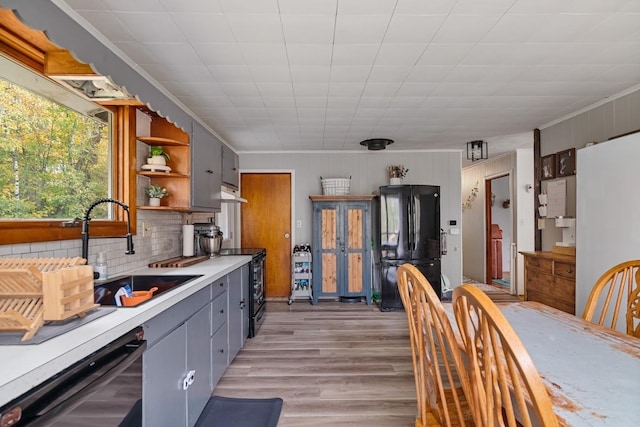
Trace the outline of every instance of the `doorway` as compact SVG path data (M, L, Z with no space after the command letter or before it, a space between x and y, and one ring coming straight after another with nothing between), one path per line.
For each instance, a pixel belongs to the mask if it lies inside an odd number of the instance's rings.
M510 174L490 178L485 180L486 210L485 238L486 244L486 283L493 285L509 293L514 294L515 284L514 269L511 256L513 238L512 223L512 203L510 179Z
M241 247L248 248L266 248L267 255L265 265L265 298L288 298L291 290L291 188L292 177L290 173L241 173L241 185L242 197L248 201L241 205Z

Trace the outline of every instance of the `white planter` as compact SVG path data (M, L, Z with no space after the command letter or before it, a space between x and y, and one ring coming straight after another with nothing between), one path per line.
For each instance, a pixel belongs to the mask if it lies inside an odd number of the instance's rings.
M153 206L155 207L160 206L160 203L161 199L159 198L149 198L149 206Z
M403 181L403 179L401 178L390 178L390 185L402 185Z
M164 156L161 155L157 156L148 157L147 162L147 164L152 165L158 165L165 166L166 164L166 159Z

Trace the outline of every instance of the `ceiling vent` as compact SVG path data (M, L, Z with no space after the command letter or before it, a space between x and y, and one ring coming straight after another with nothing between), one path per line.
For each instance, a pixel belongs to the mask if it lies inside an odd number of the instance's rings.
M361 142L360 141L360 145L365 146L370 150L375 151L380 150L384 150L386 146L395 142L391 139L379 138L375 138L373 139L368 139Z

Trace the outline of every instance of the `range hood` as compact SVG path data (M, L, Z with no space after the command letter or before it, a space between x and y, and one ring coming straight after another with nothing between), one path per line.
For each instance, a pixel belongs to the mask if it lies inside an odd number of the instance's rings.
M78 93L85 98L96 101L104 100L125 99L132 99L133 97L122 88L113 83L108 77L95 75L96 76L50 76L55 80Z
M237 190L232 189L223 185L221 193L221 203L247 203L247 200L241 197L240 196Z

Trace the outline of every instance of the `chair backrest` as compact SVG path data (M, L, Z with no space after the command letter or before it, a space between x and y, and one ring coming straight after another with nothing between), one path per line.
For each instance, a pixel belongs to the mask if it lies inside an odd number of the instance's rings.
M595 283L588 298L582 318L616 330L621 311L624 316L626 325L626 333L640 338L640 300L638 283L640 279L640 260L630 260L611 267ZM594 320L595 312L600 312L598 319Z
M402 264L398 270L398 286L408 319L412 342L412 349L419 415L416 424L424 426L428 425L428 414L433 415L440 425L448 426L457 425L461 426L472 425L472 414L469 408L465 394L471 392L471 387L464 362L460 339L456 335L437 295L428 281L416 267L410 264Z
M481 427L490 426L559 426L548 392L527 351L510 324L495 304L486 294L476 287L469 285L463 285L454 289L453 296L454 312L469 361L470 377L473 390L473 400L471 404L476 410L476 425Z

